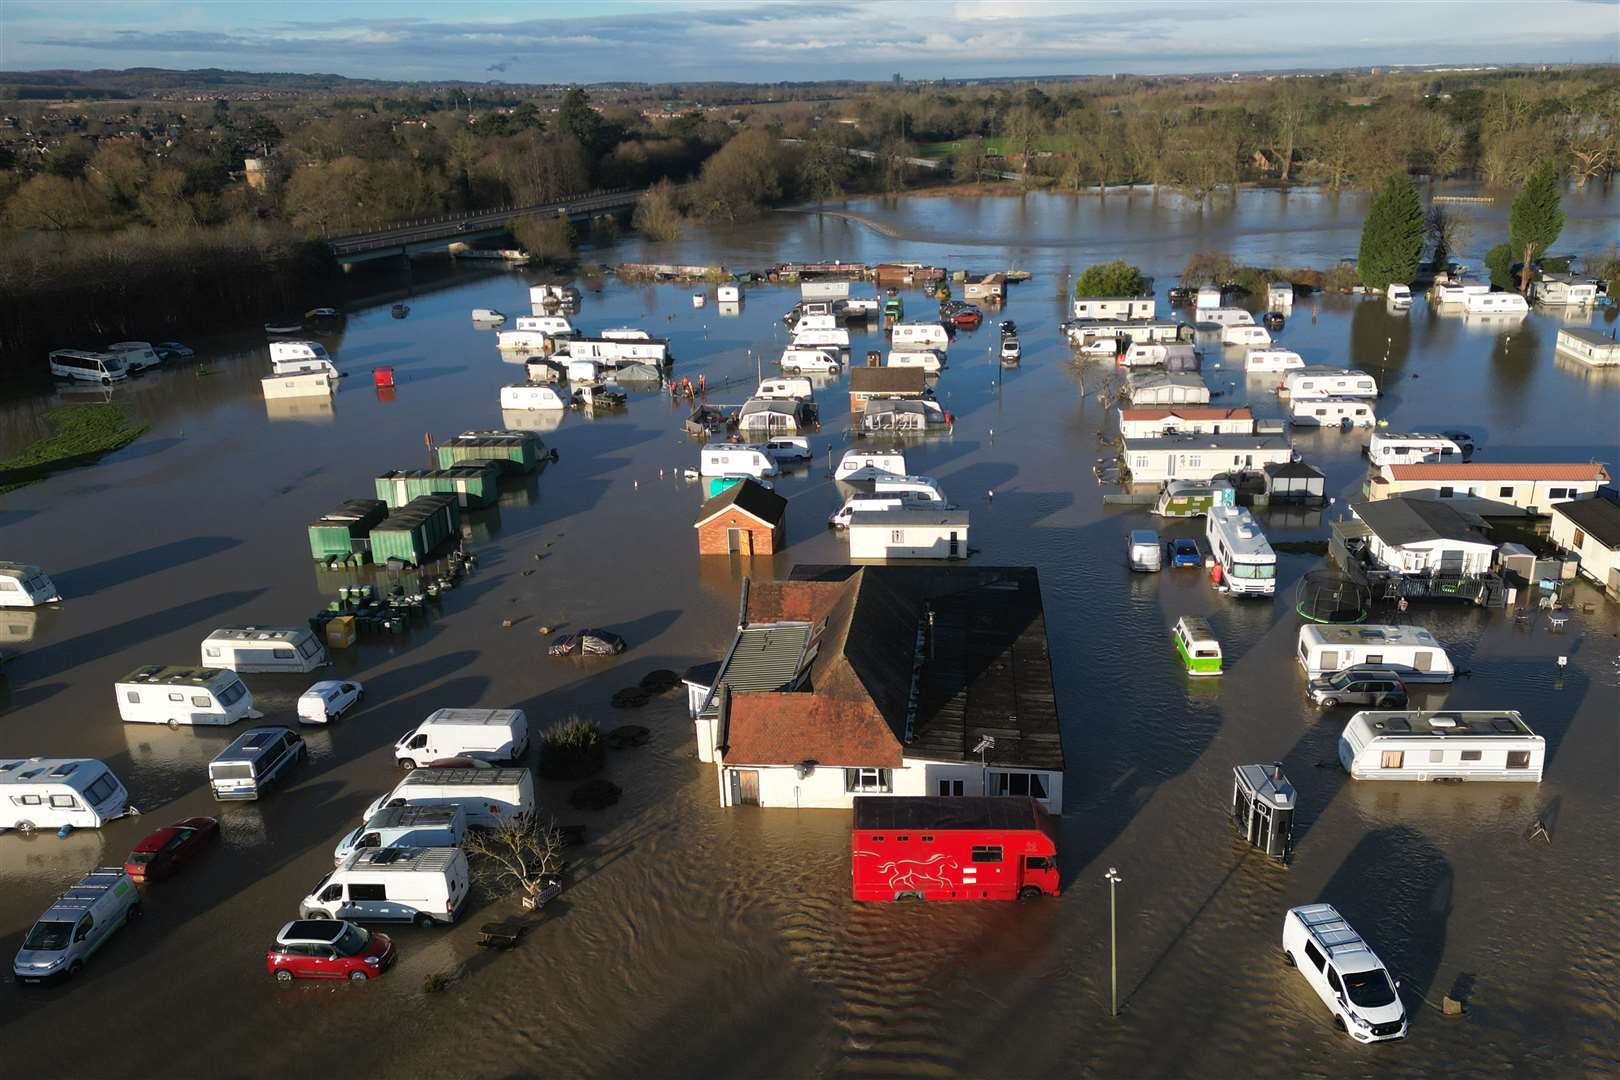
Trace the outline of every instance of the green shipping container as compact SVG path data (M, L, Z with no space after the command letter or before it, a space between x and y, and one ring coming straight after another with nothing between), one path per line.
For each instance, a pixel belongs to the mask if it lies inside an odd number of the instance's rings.
M388 507L383 501L372 499L356 499L345 502L341 507L323 516L307 526L312 556L321 560L365 552L367 538L371 530L388 515Z
M393 558L412 565L418 565L459 531L459 513L456 495L430 494L414 498L371 530L370 543L373 561L380 563Z
M399 508L419 496L431 494L453 494L462 508L483 508L494 504L498 498L498 480L501 470L498 462L481 461L476 463L464 462L448 468L429 470L394 470L375 479L376 494L392 508Z
M470 461L495 461L508 473L531 473L538 465L545 448L540 436L532 432L495 430L465 432L439 445L437 449L438 461L442 470Z

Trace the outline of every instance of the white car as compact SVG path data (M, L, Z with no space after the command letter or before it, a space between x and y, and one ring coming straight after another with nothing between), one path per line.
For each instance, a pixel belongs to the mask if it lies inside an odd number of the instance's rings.
M297 713L300 724L324 724L344 714L363 698L364 688L359 682L324 680L314 684L301 695L297 702Z
M1392 981L1382 961L1330 904L1318 903L1292 908L1286 913L1283 935L1284 960L1297 968L1333 1015L1334 1024L1358 1042L1367 1043L1405 1037L1408 1023L1398 990L1399 981Z

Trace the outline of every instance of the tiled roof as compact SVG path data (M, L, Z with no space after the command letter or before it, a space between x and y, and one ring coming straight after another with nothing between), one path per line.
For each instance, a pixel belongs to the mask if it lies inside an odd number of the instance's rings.
M1121 419L1128 421L1146 421L1164 419L1173 416L1183 419L1200 420L1253 419L1252 410L1248 407L1223 408L1208 406L1177 406L1147 407L1126 408L1121 410Z
M700 526L714 517L733 507L772 527L781 523L785 515L787 499L750 479L745 479L703 502L693 527Z
M1395 464L1385 466L1391 479L1397 481L1418 481L1439 480L1462 481L1476 480L1555 481L1588 481L1607 482L1610 477L1605 467L1599 463L1475 463L1429 463Z

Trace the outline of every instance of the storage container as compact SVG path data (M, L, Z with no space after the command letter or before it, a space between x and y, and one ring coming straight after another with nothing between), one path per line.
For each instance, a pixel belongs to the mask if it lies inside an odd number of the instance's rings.
M367 538L372 528L387 516L388 510L384 502L373 499L356 499L345 502L342 506L311 523L308 528L312 557L323 560L334 557L347 557L353 554L363 555L367 550Z
M354 644L357 634L355 617L351 615L341 615L333 618L326 623L325 630L326 643L330 649L346 649Z
M498 500L498 479L501 469L499 463L484 460L462 462L452 467L430 470L394 470L375 478L375 492L392 508L400 508L421 495L446 494L455 496L459 506L466 508L480 508L493 505Z
M536 469L544 449L543 439L533 432L502 430L466 432L439 445L437 449L440 468L448 468L469 461L496 461L507 472L527 473Z
M395 559L410 565L419 564L432 552L443 544L458 530L460 516L455 495L431 494L416 497L372 529L370 537L372 559L377 562Z

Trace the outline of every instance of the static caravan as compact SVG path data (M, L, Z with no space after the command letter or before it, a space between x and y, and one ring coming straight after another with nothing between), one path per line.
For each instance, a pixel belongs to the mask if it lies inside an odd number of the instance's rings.
M602 339L620 341L644 341L651 340L651 336L647 331L637 328L610 328L600 331L598 336Z
M636 363L643 363L661 366L668 364L670 359L668 341L661 339L644 338L627 340L600 337L596 338L577 338L563 343L563 354L573 359L588 359L615 366Z
M1589 278L1580 278L1565 274L1546 274L1531 284L1531 298L1537 303L1552 306L1589 306L1596 303L1598 292L1597 281Z
M1472 454L1472 443L1463 444L1450 435L1434 433L1401 433L1374 431L1370 438L1366 452L1372 467L1377 468L1387 464L1398 464L1432 462L1463 462Z
M1560 328L1556 336L1555 352L1567 355L1594 366L1620 365L1620 343L1613 334L1605 334L1596 330L1580 328Z
M1206 311L1220 309L1222 302L1222 290L1215 286L1201 286L1196 293L1195 308L1201 318Z
M1273 596L1276 586L1276 556L1268 541L1247 509L1213 505L1207 512L1206 537L1208 548L1222 572L1222 582L1232 595Z
M1266 346L1272 343L1271 333L1262 326L1254 325L1226 325L1221 328L1220 340L1223 345L1235 345L1247 347Z
M802 299L809 301L829 301L848 297L851 283L846 280L839 281L817 280L803 280L800 286Z
M329 354L321 343L313 341L296 341L274 341L269 344L272 371L273 375L295 375L305 373L322 372L332 378L337 378L339 373Z
M1284 380L1282 389L1295 399L1312 397L1361 398L1376 398L1379 394L1376 380L1368 373L1355 369L1342 369L1320 366L1308 366L1290 371Z
M1297 640L1297 658L1308 679L1329 675L1349 667L1366 666L1393 669L1408 683L1450 683L1456 674L1446 650L1428 629L1414 626L1309 624L1300 627Z
M30 758L0 758L0 830L13 829L27 834L37 829L57 830L65 826L76 828L97 828L129 812L128 794L121 782L97 759L58 759L34 757Z
M1431 300L1438 305L1452 304L1463 305L1468 296L1488 294L1491 290L1490 284L1467 284L1457 282L1436 284L1431 291Z
M1072 304L1073 317L1079 319L1152 319L1156 313L1156 299L1151 296L1139 297L1098 297L1076 298Z
M300 902L300 919L342 919L362 922L385 921L411 922L418 926L454 923L469 894L469 872L465 853L458 847L423 848L389 847L353 851L340 866L317 882L314 890Z
M504 410L562 410L568 408L571 400L566 398L550 385L524 383L504 386L500 394L500 407Z
M1267 285L1266 301L1269 309L1285 311L1293 305L1295 297L1293 284L1287 282L1282 283L1272 282Z
M556 315L518 316L514 324L514 330L539 332L550 338L573 337L577 332L570 321L565 317Z
M50 373L55 377L87 382L98 382L104 384L127 379L128 375L127 367L122 359L110 354L70 349L59 349L51 352L48 357Z
M330 398L333 391L332 376L324 371L312 371L295 374L274 375L261 379L262 395L269 401L292 398Z
M594 383L599 380L603 372L602 366L598 361L589 359L570 359L566 361L567 380L572 383Z
M497 331L498 350L531 353L545 352L549 346L549 339L545 333L534 330Z
M898 451L880 452L849 450L844 453L835 471L835 479L846 481L872 480L882 476L907 476L907 466L903 454Z
M120 716L125 723L161 723L171 727L205 725L229 726L245 718L257 718L263 715L254 709L253 697L235 671L213 668L190 668L163 666L145 666L137 669L114 684Z
M944 365L943 353L934 349L907 348L890 350L885 367L917 367L930 374L938 374Z
M1296 352L1282 348L1251 348L1244 356L1244 371L1251 373L1284 373L1305 368L1304 359Z
M839 328L821 329L795 330L792 340L792 348L797 349L811 348L816 349L832 348L847 351L850 343L848 330Z
M1217 325L1222 327L1247 326L1256 325L1253 316L1247 309L1223 307L1199 310L1197 314L1198 322Z
M1541 782L1546 740L1530 730L1517 711L1365 711L1356 713L1345 727L1338 744L1339 761L1353 780L1463 781L1467 780Z
M14 608L33 607L62 600L54 584L40 567L28 564L0 561L0 608Z
M307 627L230 626L214 630L204 639L201 649L201 665L206 668L224 668L235 672L306 673L314 671L330 662L324 643Z
M966 509L908 504L902 507L862 512L853 516L848 527L851 559L869 558L946 559L967 558L969 515Z
M1522 295L1512 292L1488 292L1484 293L1468 293L1463 300L1463 307L1467 314L1490 314L1494 313L1513 314L1522 314L1528 312L1528 303Z
M1291 398L1290 409L1290 422L1297 426L1349 428L1374 426L1376 419L1372 407L1364 400L1332 397Z
M700 453L700 475L707 477L720 476L745 475L756 479L777 475L779 470L775 462L762 446L753 445L720 443L704 445Z
M412 770L392 791L367 806L361 821L369 820L386 807L413 805L460 805L466 814L468 826L475 828L493 828L520 815L532 813L535 808L533 772L527 768L433 768Z
M892 329L891 339L892 345L896 348L907 346L944 351L948 350L950 341L948 333L944 326L938 323L910 322L896 324Z

